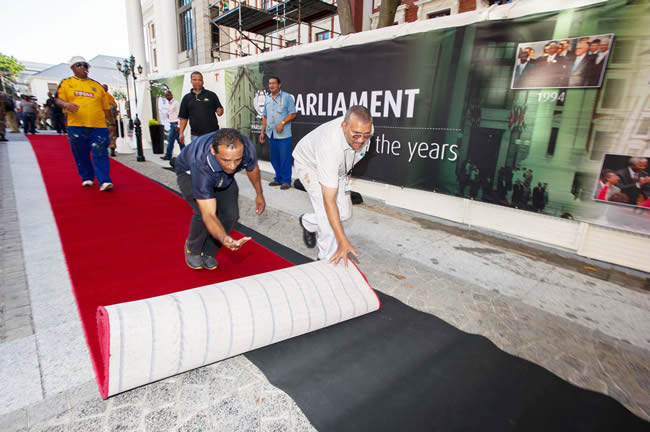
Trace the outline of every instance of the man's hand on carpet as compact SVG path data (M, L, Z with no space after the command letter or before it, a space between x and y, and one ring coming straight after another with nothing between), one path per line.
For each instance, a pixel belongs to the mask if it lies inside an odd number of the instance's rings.
M241 248L247 241L251 240L251 237L244 237L238 240L235 240L231 237L227 235L223 238L222 244L226 247L231 250L237 250Z
M330 258L329 263L332 263L336 265L342 260L347 268L348 260L351 260L351 257L347 256L350 254L355 255L353 256L358 257L358 252L354 248L349 242L340 243L334 255Z

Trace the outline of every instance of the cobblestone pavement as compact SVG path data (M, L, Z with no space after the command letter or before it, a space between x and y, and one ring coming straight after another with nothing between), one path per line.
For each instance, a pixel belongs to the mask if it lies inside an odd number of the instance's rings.
M345 228L362 257L360 265L373 287L417 309L435 315L466 332L484 335L505 351L541 365L571 383L612 396L641 418L650 419L650 294L591 276L545 257L548 251L484 235L471 235L438 221L373 204L355 206L354 224ZM314 430L288 395L269 384L263 374L242 355L118 395L105 401L100 400L94 380L44 397L42 393L16 409L0 411L0 430L59 431L164 431L168 430L297 431ZM1 303L0 378L4 379L3 351L13 350L16 343L34 336L32 327L12 334L21 313L8 313L17 308L29 316L29 304L10 303L12 298L27 298L20 236L16 234L21 214L17 215L6 148L0 143L0 239ZM260 217L255 216L252 190L244 177L240 182L241 223L299 252L314 258L314 252L304 247L296 216L309 209L307 199L302 191L282 191L266 187L267 211ZM117 160L172 188L176 188L174 173L160 167L158 155L147 154L147 163L136 163L134 155L118 155ZM625 272L611 280L628 280ZM645 275L633 274L631 280L642 280ZM115 193L119 193L119 179L115 179Z

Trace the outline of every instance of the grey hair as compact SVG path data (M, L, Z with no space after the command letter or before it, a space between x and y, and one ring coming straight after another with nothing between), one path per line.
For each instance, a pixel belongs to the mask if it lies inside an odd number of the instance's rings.
M366 107L359 105L354 105L349 108L346 113L344 120L347 123L353 114L357 118L363 123L368 123L372 122L372 117L369 111Z
M631 157L628 161L628 165L631 166L636 165L641 162L646 162L647 164L647 158L637 157Z

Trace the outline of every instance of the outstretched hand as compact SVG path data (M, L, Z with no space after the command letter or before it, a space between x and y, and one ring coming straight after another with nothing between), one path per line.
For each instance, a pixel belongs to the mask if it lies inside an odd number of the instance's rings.
M244 237L238 240L234 240L233 238L228 235L226 236L225 236L222 242L223 246L224 246L231 250L236 250L240 249L243 245L244 244L250 240L251 240L251 237Z

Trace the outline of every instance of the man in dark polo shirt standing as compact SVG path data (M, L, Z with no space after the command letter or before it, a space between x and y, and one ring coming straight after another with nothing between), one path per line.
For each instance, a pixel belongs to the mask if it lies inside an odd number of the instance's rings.
M221 245L235 251L251 238L245 237L236 241L228 235L239 218L238 199L238 185L233 175L244 168L248 177L256 192L256 214L261 215L265 208L265 201L263 195L255 147L248 139L235 130L227 128L198 137L182 150L175 163L178 184L184 198L193 209L193 213L185 246L185 262L191 269L216 269L218 265L215 257Z
M217 131L219 128L217 117L223 115L224 110L217 96L214 92L204 89L203 84L203 78L201 72L192 72L191 76L192 90L187 94L182 99L179 111L180 126L179 135L179 142L184 145L185 143L184 132L188 122L190 123L191 137L192 142L200 136L212 132Z

